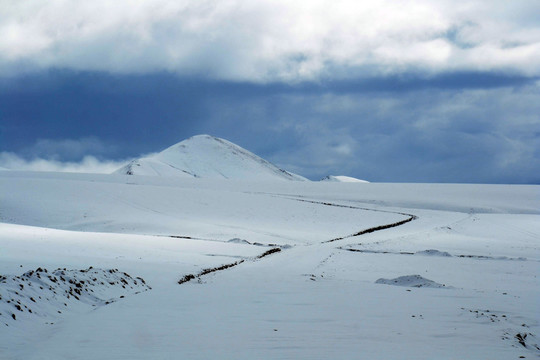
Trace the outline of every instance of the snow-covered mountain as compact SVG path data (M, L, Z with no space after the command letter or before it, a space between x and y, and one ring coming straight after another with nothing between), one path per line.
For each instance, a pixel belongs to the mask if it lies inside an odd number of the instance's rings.
M319 181L330 182L343 182L362 183L369 183L368 181L359 179L353 177L345 176L337 176L329 175Z
M134 160L125 166L115 171L116 174L166 176L179 177L240 179L245 180L281 180L308 181L303 177L283 170L271 163L246 150L241 147L226 140L207 135L197 135L174 145L157 154Z

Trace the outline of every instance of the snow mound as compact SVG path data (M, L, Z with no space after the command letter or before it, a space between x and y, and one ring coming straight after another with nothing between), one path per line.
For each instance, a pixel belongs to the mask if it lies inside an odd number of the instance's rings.
M248 241L244 239L237 238L233 238L229 240L226 242L231 243L243 244L247 244L251 245L251 242Z
M138 293L151 289L142 278L132 278L129 274L113 269L95 269L91 267L85 270L77 270L57 269L51 272L46 269L40 268L26 272L20 276L0 276L0 322L8 326L15 322L29 317L54 318L63 312L71 308L83 305L91 306L106 305L133 293Z
M226 242L231 243L250 245L262 247L275 247L283 249L287 249L292 248L292 246L287 244L281 244L283 245L272 243L268 243L266 244L258 242L250 242L244 239L237 238L233 238L231 239Z
M197 178L218 178L252 180L284 180L307 181L304 177L283 170L271 163L244 149L226 140L206 135L198 135L176 144L157 154L135 160L114 172L115 174L162 176Z
M452 257L452 255L451 254L447 252L443 252L435 249L429 249L427 250L419 251L414 254L417 255L434 256L447 257Z
M380 278L374 283L379 284L384 284L389 285L410 287L414 287L421 288L419 287L438 288L446 288L446 284L440 284L431 280L424 278L419 275L408 275L392 279L388 279Z
M328 182L340 182L359 183L369 183L369 181L358 179L353 177L345 176L337 176L329 175L319 181Z

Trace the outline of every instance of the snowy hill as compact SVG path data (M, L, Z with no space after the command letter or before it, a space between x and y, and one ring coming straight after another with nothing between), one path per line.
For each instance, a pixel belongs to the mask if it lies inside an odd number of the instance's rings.
M252 180L283 180L308 181L303 177L283 170L269 162L246 150L226 140L206 135L197 135L174 145L155 155L135 160L115 172L116 174L166 176L196 178L218 178Z
M369 183L368 181L359 179L353 177L345 176L337 176L329 175L319 181L330 182L342 182L361 183Z

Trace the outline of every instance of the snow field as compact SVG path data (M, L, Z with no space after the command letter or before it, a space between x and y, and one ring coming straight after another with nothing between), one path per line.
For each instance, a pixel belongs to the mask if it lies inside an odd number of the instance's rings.
M537 301L540 297L538 270L540 258L540 213L537 186L442 185L425 184L269 183L161 178L156 177L26 173L9 171L1 173L0 275L20 275L37 267L79 269L114 269L144 278L152 290L129 296L89 312L82 308L58 316L52 325L29 317L13 326L0 329L0 357L11 359L159 359L182 358L292 359L369 358L402 359L489 359L535 358L540 330ZM416 274L450 288L398 287L375 283L379 278L392 279ZM407 218L399 212L414 215L418 218L400 226L328 243L322 242ZM240 265L178 285L181 276L244 260ZM281 251L256 261L257 256L272 248L252 243L286 245ZM363 210L332 206L297 200L304 200L367 208ZM515 335L528 333L523 346ZM175 238L163 235L183 236L192 238ZM446 252L452 256L436 256Z

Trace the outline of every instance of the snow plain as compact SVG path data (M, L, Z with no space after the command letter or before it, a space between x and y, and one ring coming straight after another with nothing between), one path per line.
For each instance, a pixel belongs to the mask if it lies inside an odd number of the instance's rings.
M115 269L143 279L152 289L136 294L113 285L114 291L96 287L102 299L111 302L66 304L59 314L50 304L22 300L22 305L36 309L37 315L15 309L14 304L5 302L17 290L24 299L26 289L12 289L0 281L0 359L369 359L500 359L537 358L540 353L540 319L538 302L540 298L540 186L286 182L265 182L138 176L43 173L4 171L0 173L0 274L10 278L38 268ZM445 287L391 285L376 283L378 279L396 279L414 274ZM238 265L179 285L178 281L186 275L240 261ZM282 250L258 260L260 254L277 247ZM394 227L377 229L384 225L400 223L415 216L413 220ZM368 228L373 230L358 236L351 236Z

